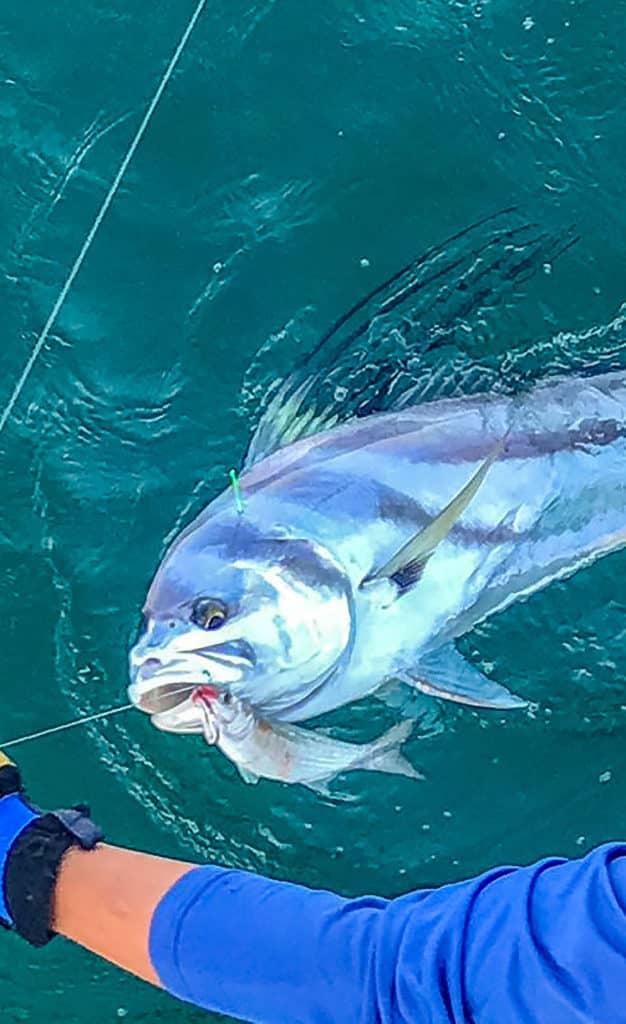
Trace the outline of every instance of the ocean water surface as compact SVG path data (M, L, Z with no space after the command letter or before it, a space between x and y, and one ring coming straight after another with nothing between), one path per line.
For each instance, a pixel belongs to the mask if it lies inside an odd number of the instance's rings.
M422 397L519 386L548 374L626 368L624 167L626 162L626 2L453 0L227 0L211 0L0 443L0 590L3 697L0 740L126 700L126 655L147 585L169 539L225 484L229 467L241 463L265 385L304 355L333 320L408 260L478 219L515 205L512 222L531 225L523 239L579 237L558 259L547 241L524 274L493 265L493 290L469 276L466 308L437 293L438 324L450 329L441 346L408 362ZM616 554L478 627L461 645L491 673L536 704L533 712L504 716L434 705L432 735L413 738L408 753L428 777L424 783L361 773L346 784L355 800L337 807L300 787L243 784L232 765L199 739L159 735L142 715L131 714L22 747L20 760L35 800L46 806L87 800L112 841L180 857L212 859L342 891L396 894L411 887L459 879L501 862L526 862L549 853L575 855L626 832L626 670L623 664L626 554ZM186 20L192 4L0 0L0 404L6 402ZM7 937L0 945L3 1021L200 1020L202 1016L59 941L37 955ZM328 719L347 738L364 741L393 720L382 704L367 700ZM345 384L357 392L361 382L346 366Z

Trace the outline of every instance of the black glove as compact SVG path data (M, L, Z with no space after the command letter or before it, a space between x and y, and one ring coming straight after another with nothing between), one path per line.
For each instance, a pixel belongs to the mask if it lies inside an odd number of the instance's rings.
M34 946L43 946L55 936L50 926L52 903L57 875L64 856L73 845L91 850L104 836L89 817L89 809L83 806L51 813L44 813L31 805L24 793L20 773L16 766L0 750L0 924L15 931Z

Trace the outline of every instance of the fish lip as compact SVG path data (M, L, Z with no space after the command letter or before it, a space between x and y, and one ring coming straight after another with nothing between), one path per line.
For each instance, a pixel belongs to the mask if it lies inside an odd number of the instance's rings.
M198 686L215 682L218 686L236 682L256 664L252 653L248 654L247 646L238 644L236 652L227 650L223 643L212 648L208 646L176 652L174 656L166 657L157 651L151 657L133 662L133 656L131 652L130 685L128 690L131 701L139 708L150 713L153 705L149 695L163 687L171 685L172 689ZM156 662L160 666L155 669L152 662ZM156 706L155 711L161 710Z
M152 714L150 720L152 725L159 731L183 735L196 734L206 732L204 718L199 707L193 703L189 695L184 701L173 708Z

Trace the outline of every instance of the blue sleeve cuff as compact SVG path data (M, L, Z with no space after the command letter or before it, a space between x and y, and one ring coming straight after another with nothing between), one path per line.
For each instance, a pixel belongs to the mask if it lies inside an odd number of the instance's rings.
M12 848L21 834L39 815L27 805L19 793L15 793L0 799L0 918L8 923L12 923L6 900L4 881L7 861Z

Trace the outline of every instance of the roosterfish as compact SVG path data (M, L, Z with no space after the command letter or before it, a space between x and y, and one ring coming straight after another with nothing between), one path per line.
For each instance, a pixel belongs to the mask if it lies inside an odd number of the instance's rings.
M259 423L238 481L237 501L227 487L179 534L163 558L147 594L141 631L130 653L130 700L162 730L203 735L223 749L245 774L314 784L355 768L400 771L397 749L407 735L389 734L361 748L295 725L401 683L435 697L487 709L523 709L528 702L459 654L454 642L485 618L626 544L626 373L614 372L596 376L547 379L516 395L487 393L404 405L342 421L305 412L308 385L279 388ZM416 290L401 273L380 299L386 313L393 307L392 296Z

